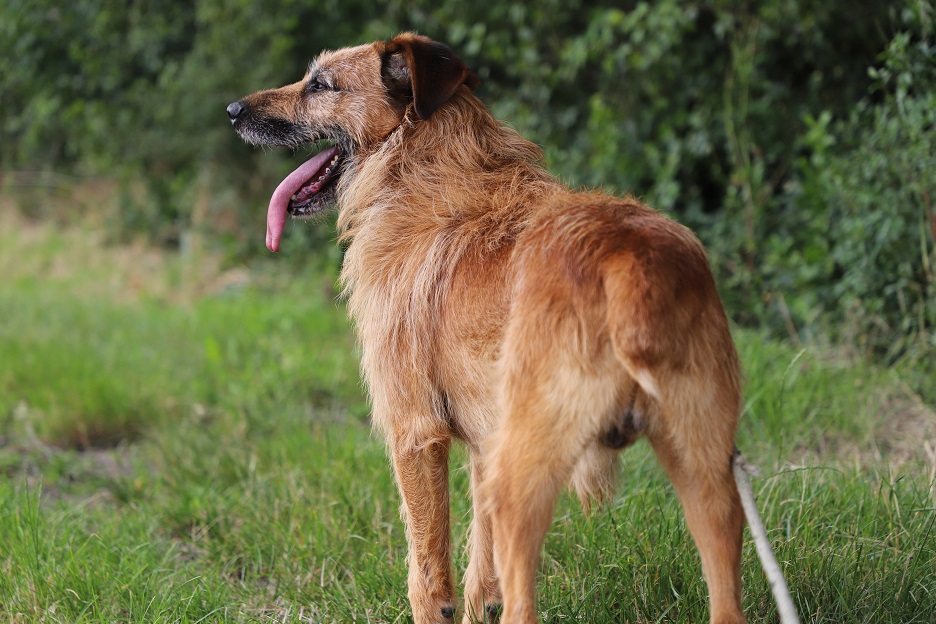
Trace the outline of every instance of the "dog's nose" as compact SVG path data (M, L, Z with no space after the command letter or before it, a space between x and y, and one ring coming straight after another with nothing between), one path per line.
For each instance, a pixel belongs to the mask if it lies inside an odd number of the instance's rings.
M237 101L228 105L227 109L226 109L232 124L236 122L240 115L245 111L247 107L241 102Z

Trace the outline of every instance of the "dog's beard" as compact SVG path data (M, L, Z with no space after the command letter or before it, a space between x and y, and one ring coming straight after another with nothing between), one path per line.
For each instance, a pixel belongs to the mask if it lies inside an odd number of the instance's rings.
M272 251L277 252L287 216L309 217L319 213L334 203L335 194L334 185L339 174L343 152L339 146L335 145L320 152L302 164L285 178L277 187L270 200L267 218L266 246Z

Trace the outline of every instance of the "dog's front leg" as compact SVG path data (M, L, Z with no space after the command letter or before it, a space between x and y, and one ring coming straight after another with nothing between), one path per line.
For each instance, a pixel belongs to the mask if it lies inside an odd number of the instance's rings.
M455 592L451 567L448 470L449 442L448 437L438 437L424 443L413 444L402 439L391 440L392 457L402 501L402 514L406 527L408 543L408 592L415 624L427 624L450 623L454 621Z

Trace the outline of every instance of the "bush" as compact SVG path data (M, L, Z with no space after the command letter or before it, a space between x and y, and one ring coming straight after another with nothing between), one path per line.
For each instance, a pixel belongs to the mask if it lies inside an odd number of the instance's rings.
M181 246L191 232L207 231L237 254L259 252L265 202L277 180L290 166L282 157L246 148L229 129L224 111L226 104L251 91L297 79L309 58L323 48L355 44L413 29L450 43L480 74L479 94L499 116L545 147L551 166L567 181L634 193L697 230L708 247L728 309L738 322L805 334L834 331L838 338L892 359L933 342L933 91L932 0L828 2L821 0L768 0L760 3L545 0L538 2L467 3L457 0L331 0L262 4L247 0L198 0L190 4L157 0L120 7L100 0L14 0L0 6L0 54L6 61L0 77L0 161L4 168L54 168L124 179L127 201L113 220L120 235L143 233L164 244ZM320 248L331 234L323 228L305 233Z
M795 175L782 199L782 210L790 219L765 240L771 272L766 278L774 292L784 294L795 317L808 325L821 318L821 327L865 352L882 355L892 362L904 357L928 361L920 356L936 351L936 207L933 194L936 188L936 46L927 39L915 40L907 33L897 34L881 58L881 64L868 72L874 80L872 91L845 121L833 122L829 114L810 120L810 129L802 139L807 154L797 161Z

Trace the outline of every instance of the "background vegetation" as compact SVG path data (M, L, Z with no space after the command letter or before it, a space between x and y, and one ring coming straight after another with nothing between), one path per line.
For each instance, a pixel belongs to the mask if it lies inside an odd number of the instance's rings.
M480 94L497 114L546 147L553 169L569 181L635 193L696 229L709 247L729 309L740 324L766 326L799 339L821 335L852 345L858 353L916 365L932 360L936 322L934 235L936 231L936 50L933 37L934 6L930 0L831 2L808 0L598 3L569 0L473 5L458 1L288 1L269 6L246 0L150 1L118 6L101 0L13 0L0 9L2 161L5 171L51 171L119 177L127 196L113 222L116 237L142 232L158 243L181 246L191 232L209 232L234 254L254 254L264 199L284 166L281 157L248 150L225 125L225 104L253 90L295 80L318 50L383 38L413 28L452 44L482 75ZM329 235L319 228L310 235L315 251Z
M451 44L482 76L479 94L496 114L544 147L552 169L568 182L634 193L696 230L708 247L748 376L739 445L767 470L756 484L769 528L804 620L845 622L927 622L936 610L936 282L936 7L931 0L828 2L823 0L477 3L442 0L136 1L120 4L98 0L9 0L0 6L0 391L0 618L15 621L406 621L404 539L381 442L368 434L352 339L333 288L339 252L328 224L288 228L284 251L271 261L261 243L268 194L300 155L249 149L232 134L223 108L247 92L296 80L315 53L415 29ZM677 506L644 445L627 453L621 498L594 517L563 501L541 571L541 606L546 621L705 621L705 587ZM775 618L751 545L745 545L745 607L753 622ZM453 487L458 558L467 514L465 472L456 470Z

